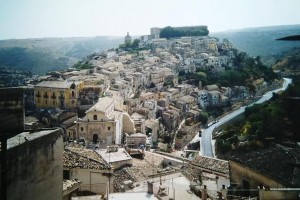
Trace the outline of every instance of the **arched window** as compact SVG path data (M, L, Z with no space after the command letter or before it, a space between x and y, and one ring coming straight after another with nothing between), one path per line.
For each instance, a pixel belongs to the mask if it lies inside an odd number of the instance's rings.
M97 120L97 115L94 115L93 118L95 120Z

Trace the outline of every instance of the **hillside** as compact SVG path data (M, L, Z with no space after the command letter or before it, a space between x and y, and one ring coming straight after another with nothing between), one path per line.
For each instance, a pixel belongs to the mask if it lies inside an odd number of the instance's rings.
M286 52L284 52L280 55L279 55L277 60L275 64L271 67L275 70L279 70L287 72L287 71L295 73L300 71L300 48L294 48Z
M236 30L214 33L209 33L210 36L219 38L221 40L225 38L229 40L234 46L241 50L246 52L252 56L264 56L280 54L281 52L286 51L294 47L300 47L300 41L290 41L276 40L276 39L292 35L300 34L300 25L288 25L286 26L260 27L256 28L251 28Z
M66 69L71 66L79 60L95 52L100 52L107 49L116 47L123 42L123 38L119 37L84 37L80 38L47 38L11 40L0 40L0 66L16 68L29 70L35 74L43 74L50 71Z

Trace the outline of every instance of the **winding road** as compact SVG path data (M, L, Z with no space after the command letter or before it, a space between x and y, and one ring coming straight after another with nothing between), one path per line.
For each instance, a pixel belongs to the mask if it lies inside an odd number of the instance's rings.
M202 136L200 141L201 153L202 156L213 157L214 157L214 149L212 143L212 133L215 127L223 124L243 113L245 110L245 106L243 106L218 120L219 121L208 128L202 130ZM257 101L247 106L248 107L253 105L254 104L259 104L264 102L268 100L272 97L272 93L274 92L276 93L283 90L286 90L288 86L292 81L292 79L287 78L283 78L284 82L282 87L278 89L273 90L266 93Z

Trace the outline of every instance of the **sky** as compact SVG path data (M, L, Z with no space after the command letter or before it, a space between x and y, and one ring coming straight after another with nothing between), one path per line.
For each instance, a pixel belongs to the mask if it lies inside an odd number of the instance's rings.
M281 25L300 24L300 0L0 0L0 40L7 39L37 38L50 37L79 37L102 36L125 36L128 31L132 35L145 35L150 34L150 27L182 26L201 25L207 25L210 32L217 32L244 28Z

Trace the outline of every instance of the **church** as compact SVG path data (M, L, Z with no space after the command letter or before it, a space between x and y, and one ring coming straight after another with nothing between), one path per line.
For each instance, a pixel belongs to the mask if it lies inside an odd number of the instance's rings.
M77 126L77 133L80 138L85 138L88 142L92 142L96 143L99 141L100 146L102 147L114 144L122 144L124 139L124 134L126 133L130 135L136 132L134 122L128 114L128 113L122 110L117 108L115 99L108 97L104 97L100 98L98 102L88 110L86 112L86 116L76 122Z

